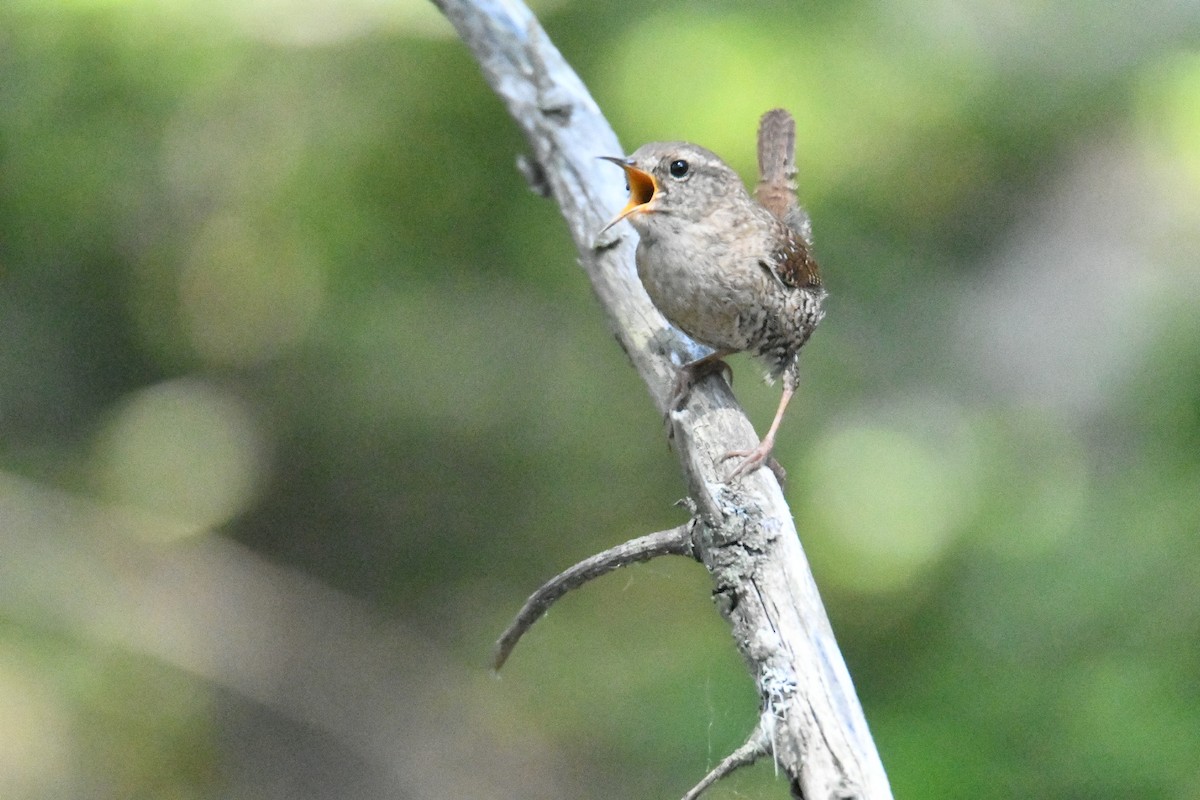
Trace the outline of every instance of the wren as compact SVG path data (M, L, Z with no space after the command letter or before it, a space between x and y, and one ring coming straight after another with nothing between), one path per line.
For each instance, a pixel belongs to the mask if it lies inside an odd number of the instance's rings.
M782 398L766 435L754 450L729 452L724 458L742 457L729 481L767 464L778 466L770 456L785 412L798 386L798 354L824 316L823 305L826 294L812 249L811 223L795 197L795 122L787 110L775 109L761 117L758 138L759 183L752 198L736 173L711 151L687 142L657 142L644 145L627 158L603 157L623 168L631 194L627 205L604 229L627 220L639 234L636 256L637 272L651 300L670 323L714 352L682 366L669 407L680 408L695 381L715 371L728 371L724 356L745 351L761 357L768 366L768 381L783 377Z

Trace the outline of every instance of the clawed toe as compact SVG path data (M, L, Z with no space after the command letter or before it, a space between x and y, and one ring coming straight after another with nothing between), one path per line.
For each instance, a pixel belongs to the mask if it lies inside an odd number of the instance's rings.
M693 386L698 382L709 375L716 373L722 374L731 386L733 375L731 366L720 357L723 353L716 352L709 355L683 365L677 375L675 381L665 417L669 417L671 411L680 409L685 403Z
M682 407L686 401L692 386L696 379L686 368L680 370L676 377L669 402L667 414Z
M739 457L744 458L726 478L726 482L731 482L742 476L750 473L764 465L771 469L781 484L786 480L786 472L776 459L772 456L773 442L765 440L752 450L737 450L728 452L723 456L722 461Z

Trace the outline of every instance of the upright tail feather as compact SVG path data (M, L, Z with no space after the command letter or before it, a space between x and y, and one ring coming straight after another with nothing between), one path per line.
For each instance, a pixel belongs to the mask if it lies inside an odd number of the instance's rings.
M779 219L784 220L790 211L798 205L794 180L796 172L795 161L795 123L790 113L783 109L774 109L765 113L760 121L758 136L758 158L760 178L755 193L757 201Z

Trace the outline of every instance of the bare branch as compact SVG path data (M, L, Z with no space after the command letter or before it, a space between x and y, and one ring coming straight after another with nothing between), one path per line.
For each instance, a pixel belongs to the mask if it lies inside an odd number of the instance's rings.
M767 754L770 750L770 742L760 723L754 730L746 742L723 760L698 783L683 796L682 800L694 800L719 780L727 776L739 768L753 764L762 756Z
M812 800L835 798L890 799L892 793L777 480L768 470L758 470L727 486L722 457L730 451L752 449L759 440L724 382L710 377L694 386L683 409L671 412L675 449L699 519L691 536L697 555L712 575L719 609L731 625L733 637L755 681L764 713L770 711L772 751L794 794ZM482 72L524 134L532 151L523 171L556 201L578 250L582 266L618 340L645 383L658 411L665 414L679 366L706 352L670 327L650 302L635 273L633 238L613 231L598 240L595 234L624 204L623 182L618 172L602 168L597 156L625 153L591 96L520 0L435 0L481 65ZM747 137L753 136L753 120L747 120Z
M493 670L499 671L521 638L550 607L555 602L568 592L592 580L622 567L664 555L677 555L695 557L691 536L693 524L687 523L673 529L657 532L628 541L581 561L548 581L530 596L516 617L496 643L493 660Z

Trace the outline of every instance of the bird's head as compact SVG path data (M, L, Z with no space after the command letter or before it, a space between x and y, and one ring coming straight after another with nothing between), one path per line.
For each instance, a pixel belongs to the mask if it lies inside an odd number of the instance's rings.
M690 222L705 218L733 192L746 192L737 174L716 155L705 148L686 142L657 142L644 145L627 158L601 157L619 166L625 171L630 196L625 208L602 230L607 230L625 218L642 234L654 223L653 218L660 215L679 217Z

